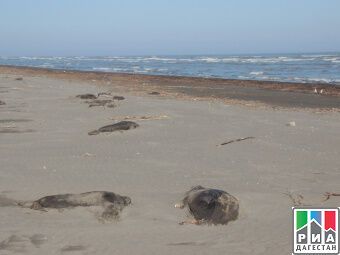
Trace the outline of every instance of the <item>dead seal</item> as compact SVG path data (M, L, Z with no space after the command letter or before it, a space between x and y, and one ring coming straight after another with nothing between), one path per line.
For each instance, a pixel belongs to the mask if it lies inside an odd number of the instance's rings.
M121 96L113 96L113 100L115 100L120 101L125 99L125 97Z
M160 95L160 93L156 91L152 91L152 92L147 93L150 95Z
M88 93L86 94L77 95L76 97L82 99L96 99L97 97L97 96L93 94Z
M118 217L120 212L127 206L131 204L131 200L130 197L120 195L112 192L104 191L91 191L87 192L78 194L60 194L56 195L46 196L34 201L26 202L19 202L18 205L22 207L36 210L55 209L60 209L80 207L100 206L104 208L104 210L101 216L103 218L107 218Z
M230 221L236 220L238 216L239 210L239 203L237 199L233 196L226 192L222 190L205 188L201 186L195 186L185 194L185 196L180 204L176 204L175 207L179 208L183 208L187 207L190 214L193 216L194 220L181 222L180 224L190 223L193 224L203 224L203 223L216 225L221 224L226 224Z
M121 131L138 128L140 126L136 123L131 121L122 121L114 124L108 125L102 127L97 130L92 131L87 134L89 135L96 135L103 132L108 132Z

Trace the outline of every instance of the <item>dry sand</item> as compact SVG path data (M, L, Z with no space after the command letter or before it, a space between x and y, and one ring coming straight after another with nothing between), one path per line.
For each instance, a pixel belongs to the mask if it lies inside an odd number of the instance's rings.
M340 192L340 114L336 112L317 113L301 109L276 110L269 108L252 108L215 101L193 101L146 95L139 95L110 86L96 86L94 82L72 81L48 77L23 75L24 80L14 80L21 72L16 70L17 74L0 73L0 100L6 102L0 109L0 254L165 254L290 254L292 243L292 202L315 206L340 206L340 197L332 197L323 203L323 192ZM180 221L186 219L186 212L173 207L185 191L196 184L226 190L240 200L240 219L225 226L214 226L178 225ZM96 219L96 208L78 208L61 211L53 210L42 212L13 206L12 200L33 200L47 195L65 193L79 193L94 190L107 190L131 197L133 204L124 210L119 221L102 222ZM90 107L75 96L82 93L95 93L109 90L125 98L116 108ZM126 132L88 136L88 132L110 123L113 119L131 115L141 127ZM254 138L219 146L217 144L245 137ZM153 116L154 118L138 120L138 116ZM286 126L290 122L295 122L296 126Z

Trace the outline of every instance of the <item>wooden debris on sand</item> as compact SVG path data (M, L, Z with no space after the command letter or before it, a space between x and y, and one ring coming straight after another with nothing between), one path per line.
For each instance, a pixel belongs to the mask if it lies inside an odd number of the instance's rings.
M243 137L245 138L241 138L232 140L222 143L216 146L221 146L236 142L238 142L249 139L255 139L255 137Z
M335 193L327 192L324 194L325 198L323 201L327 201L328 200L333 196L340 196L340 193Z
M166 119L170 118L166 115L159 115L157 116L118 116L110 118L113 120L159 120Z

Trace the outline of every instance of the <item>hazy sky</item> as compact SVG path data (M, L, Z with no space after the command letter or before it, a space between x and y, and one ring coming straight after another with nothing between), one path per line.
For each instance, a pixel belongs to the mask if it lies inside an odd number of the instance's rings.
M4 56L53 55L122 55L211 54L268 53L305 52L340 51L340 0L0 0L0 55Z

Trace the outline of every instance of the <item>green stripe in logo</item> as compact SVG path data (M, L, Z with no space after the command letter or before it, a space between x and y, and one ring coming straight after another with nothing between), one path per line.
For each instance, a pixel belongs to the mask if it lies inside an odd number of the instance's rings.
M296 211L296 229L300 229L302 227L307 224L307 211Z

